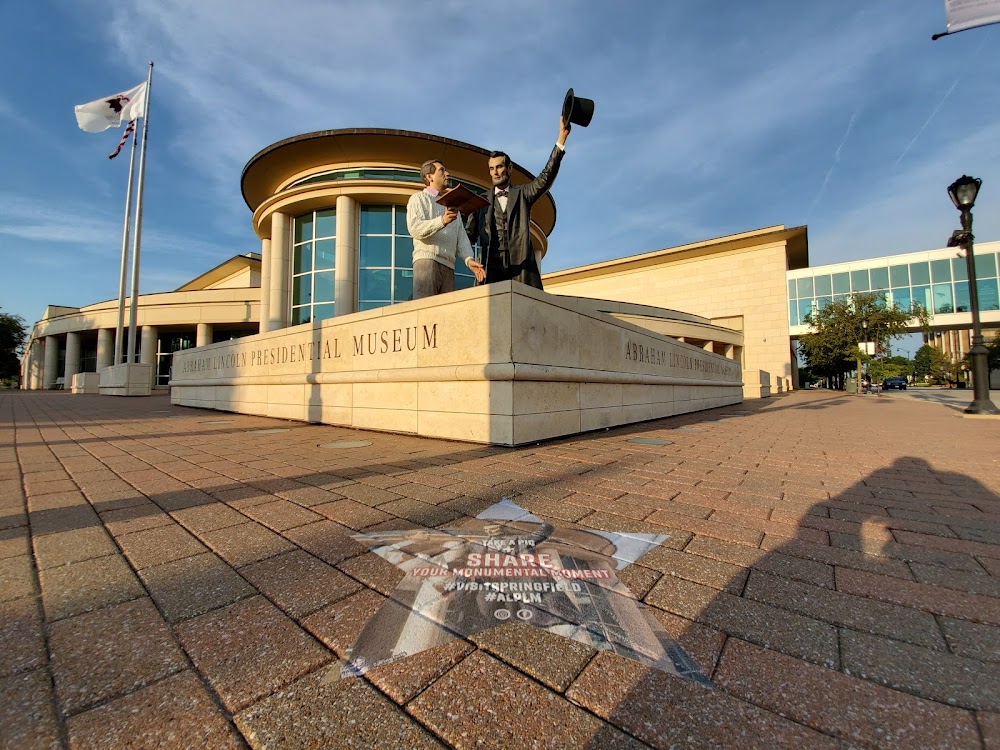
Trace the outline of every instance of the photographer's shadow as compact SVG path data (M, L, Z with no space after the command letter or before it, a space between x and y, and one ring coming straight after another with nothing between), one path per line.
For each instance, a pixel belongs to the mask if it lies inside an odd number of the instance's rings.
M715 690L603 653L596 657L566 695L653 746L746 747L872 747L983 747L978 720L1000 710L1000 577L1000 498L966 475L937 471L920 458L902 458L821 503L759 499L759 506L745 496L739 510L750 513L741 534L757 528L762 538L758 549L747 539L729 541L692 534L681 550L659 549L639 562L652 569L644 589L638 572L630 583L714 683Z

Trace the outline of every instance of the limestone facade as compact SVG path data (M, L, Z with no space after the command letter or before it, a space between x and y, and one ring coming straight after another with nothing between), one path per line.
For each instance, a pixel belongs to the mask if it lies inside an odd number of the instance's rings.
M183 351L175 354L170 396L174 404L491 444L516 445L596 429L739 403L743 396L743 376L737 361L597 310L591 301L547 294L515 282L504 282ZM651 318L652 310L623 307L619 313Z

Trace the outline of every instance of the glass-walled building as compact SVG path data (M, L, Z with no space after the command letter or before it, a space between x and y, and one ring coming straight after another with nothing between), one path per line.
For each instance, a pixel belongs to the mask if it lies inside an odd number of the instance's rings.
M834 301L845 299L852 293L875 291L884 293L887 303L911 309L918 304L930 313L932 326L957 327L971 327L969 281L965 253L956 247L801 269L787 272L789 331L794 336L808 333L806 317L813 309L820 309ZM983 322L1000 322L1000 289L998 281L998 254L1000 241L975 245L974 256L979 308Z

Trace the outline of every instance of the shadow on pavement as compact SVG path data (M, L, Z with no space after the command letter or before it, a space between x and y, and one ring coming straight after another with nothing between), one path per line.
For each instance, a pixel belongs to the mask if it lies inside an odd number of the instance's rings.
M1000 498L966 475L935 470L920 458L902 458L819 501L731 479L736 491L682 497L659 479L681 463L696 470L700 462L654 446L621 446L628 437L655 434L684 448L712 438L713 421L789 409L823 409L842 404L843 395L806 403L754 402L510 450L368 433L377 445L363 453L315 448L320 443L362 434L352 429L299 425L279 434L252 434L257 418L238 417L243 435L211 427L206 432L158 430L160 416L141 412L126 424L100 419L99 410L82 409L69 425L54 411L44 412L52 424L38 424L21 403L0 405L0 429L37 430L42 439L17 443L18 456L30 466L66 465L76 485L35 495L29 482L28 517L5 501L0 529L30 528L49 639L84 659L94 656L73 628L85 618L121 618L149 594L156 611L127 613L136 622L166 623L166 640L181 650L155 679L196 667L218 713L243 728L257 727L254 704L307 674L321 681L317 700L362 690L345 684L326 685L325 670L399 581L402 573L350 538L351 532L440 527L476 514L505 496L544 519L609 531L670 533L670 540L631 567L621 579L647 604L717 686L711 690L607 653L591 654L565 684L532 678L613 726L598 724L578 747L627 746L629 738L615 727L654 747L762 746L775 747L980 747L975 712L1000 712L998 675ZM148 675L98 684L71 662L72 655L52 662L56 690L70 734L86 724L91 707L132 694L148 682ZM364 701L408 705L455 664L471 659L472 645L432 655L431 664L446 664L412 693L400 687L400 675L376 675ZM474 659L535 674L535 657L486 639ZM220 663L218 634L239 621L251 644L231 644L240 663ZM14 674L44 666L48 657L15 649ZM38 615L27 611L12 627L30 629ZM293 706L282 704L275 712L294 724ZM412 656L406 668L419 673L424 660ZM518 707L506 706L503 715L516 724ZM259 427L274 427L276 420L259 418ZM43 461L46 446L59 461ZM56 429L68 437L50 442Z

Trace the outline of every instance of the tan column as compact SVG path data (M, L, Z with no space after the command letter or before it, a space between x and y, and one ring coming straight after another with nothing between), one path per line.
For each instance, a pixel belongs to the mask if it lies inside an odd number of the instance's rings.
M681 336L677 336L679 337L676 337L676 340L681 343L686 343L686 341L685 337Z
M290 244L288 215L276 211L271 217L271 239L268 288L269 289L267 330L277 330L288 326L290 285L291 287L289 248Z
M702 347L704 351L709 352L714 352L714 341L705 341Z
M102 328L98 329L97 348L97 371L100 372L101 370L111 366L114 352L114 329Z
M45 336L44 355L44 360L42 380L42 387L46 389L53 387L59 375L56 371L58 363L59 344L57 336Z
M143 364L150 364L154 366L154 371L157 363L156 358L157 352L158 330L156 326L144 325L141 329L139 362Z
M196 340L196 346L199 347L213 343L213 325L205 323L197 323Z
M261 244L261 286L259 310L259 332L266 332L269 315L270 283L270 269L271 239L262 239Z
M79 372L80 362L80 336L79 332L67 332L65 360L64 365L64 388L69 391L72 386L72 377Z
M971 348L971 331L967 329L960 330L960 337L962 349L962 353L968 353Z
M30 348L30 358L28 364L28 370L26 379L22 386L32 390L43 388L43 371L44 347L42 340L34 339Z
M736 347L731 344L726 344L724 351L724 357L731 359L735 359L735 351Z
M357 308L357 277L359 245L359 205L356 200L347 196L338 196L336 204L335 299L335 315L339 316L355 312Z

